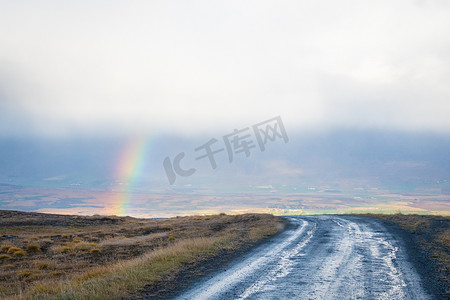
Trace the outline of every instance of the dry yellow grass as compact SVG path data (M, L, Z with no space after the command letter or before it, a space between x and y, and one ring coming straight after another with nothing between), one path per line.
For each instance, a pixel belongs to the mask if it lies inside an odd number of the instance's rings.
M183 264L195 260L199 255L203 256L215 253L219 248L224 247L226 240L222 238L197 238L182 241L161 249L152 252L135 259L120 262L107 266L96 267L85 273L75 277L68 282L62 281L56 283L51 281L46 282L42 282L34 286L24 298L43 298L68 299L114 299L126 295L127 292L134 291L143 286L156 280L159 280L161 276L178 268Z
M36 244L31 244L27 246L27 251L33 253L40 252L41 250L40 245Z
M18 250L14 252L13 253L14 256L19 257L25 256L27 253L23 250L19 249L21 250Z
M83 242L79 242L74 245L73 249L79 251L88 251L92 249L98 245L95 243L90 242L86 242L82 241Z
M3 244L5 245L1 245L0 250L0 252L7 252L10 248L14 247L12 245L8 244Z
M7 253L11 253L10 254L15 252L18 251L22 250L21 248L15 247L9 247L7 251Z
M164 280L181 269L185 264L214 257L218 251L234 250L277 232L280 228L281 220L271 215L251 214L234 216L221 214L214 216L179 217L165 220L157 220L111 217L55 217L48 215L29 216L32 226L20 226L8 225L8 221L0 220L1 230L14 237L0 247L2 254L10 256L0 260L0 299L114 299L131 295L144 286ZM16 251L22 251L26 256L15 256ZM39 225L41 218L46 225ZM58 221L52 225L52 218ZM39 229L39 236L34 227Z

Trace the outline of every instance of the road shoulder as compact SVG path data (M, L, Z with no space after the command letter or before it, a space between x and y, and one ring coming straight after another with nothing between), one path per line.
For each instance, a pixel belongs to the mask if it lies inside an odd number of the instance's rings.
M429 227L425 228L418 227L412 228L405 227L404 220L411 218L416 218L421 216L413 216L409 217L406 215L400 216L403 222L400 222L395 216L375 215L367 215L363 217L373 219L379 222L392 234L400 239L404 246L409 261L417 272L422 282L424 289L432 296L437 299L450 299L450 290L449 285L450 273L448 267L441 261L433 257L434 246L431 241L435 238L433 235L433 228L441 224L448 227L449 219L444 217L442 219L438 218L432 218ZM444 249L448 254L449 249Z
M234 263L247 253L262 245L270 242L270 241L290 227L289 221L283 217L282 221L284 226L282 230L272 236L255 241L250 241L239 245L233 249L223 249L212 255L196 261L184 264L177 272L169 274L161 278L159 282L146 286L142 289L123 299L171 299L181 294L196 285L212 277L219 272L227 269L227 267Z

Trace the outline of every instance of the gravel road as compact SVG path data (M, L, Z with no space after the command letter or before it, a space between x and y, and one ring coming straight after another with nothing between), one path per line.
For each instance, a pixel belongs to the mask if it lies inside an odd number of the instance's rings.
M176 299L422 299L432 299L424 290L417 272L409 262L401 240L397 239L391 234L375 219L346 216L310 216L289 218L291 224L289 229L239 259L234 263L199 282Z

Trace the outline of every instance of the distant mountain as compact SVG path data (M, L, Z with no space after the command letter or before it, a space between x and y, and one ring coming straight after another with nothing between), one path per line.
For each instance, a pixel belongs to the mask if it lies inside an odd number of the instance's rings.
M177 176L175 184L178 188L185 185L208 187L240 186L281 184L312 185L328 185L328 189L337 189L341 186L367 184L397 189L411 190L418 186L441 188L443 193L449 193L450 185L450 137L436 134L422 133L407 133L376 131L340 131L299 133L288 132L290 142L286 143L280 139L268 142L264 152L256 147L251 150L248 158L242 153L234 153L231 163L224 145L221 135L190 138L169 136L161 136L152 140L141 154L139 165L135 165L132 174L121 174L121 166L126 145L126 139L112 138L81 138L44 140L40 139L0 139L0 183L50 187L91 188L110 188L111 186L129 184L131 179L135 188L147 189L158 188L176 188L169 184L163 164L165 157L173 159L178 153L185 152L185 156L182 161L182 168L195 168L197 172L187 177ZM224 150L214 156L217 166L214 170L207 159L197 159L201 153L194 150L212 138L217 138L217 143L213 146Z

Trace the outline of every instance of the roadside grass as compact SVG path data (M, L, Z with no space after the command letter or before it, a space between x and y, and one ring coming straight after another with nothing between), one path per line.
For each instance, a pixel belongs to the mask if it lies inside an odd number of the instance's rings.
M203 259L214 254L217 250L226 246L227 242L226 238L218 238L198 238L181 241L175 244L149 253L139 258L121 262L107 266L97 267L81 275L75 277L67 282L61 281L56 284L52 281L42 282L34 286L25 297L35 298L56 299L114 299L122 296L126 296L128 292L132 292L137 290L147 284L161 280L162 276L178 269L185 263L193 262L200 257Z
M31 244L27 246L27 251L31 253L36 253L41 251L40 246L41 245L35 244Z
M164 287L164 283L178 272L182 272L185 265L212 259L222 251L235 251L247 245L274 234L282 229L283 222L280 218L267 214L224 215L180 217L160 220L97 216L97 217L64 216L27 213L27 224L22 221L16 226L15 218L0 218L0 228L9 238L0 242L0 299L118 299L132 297L145 286ZM5 217L6 211L0 211Z

